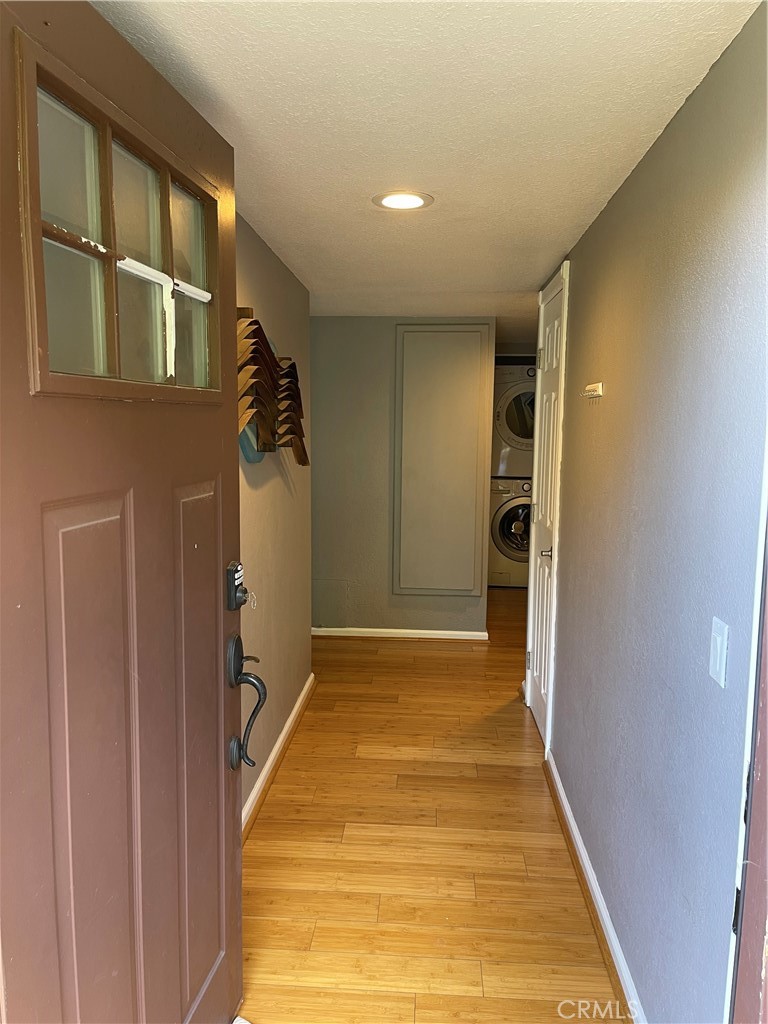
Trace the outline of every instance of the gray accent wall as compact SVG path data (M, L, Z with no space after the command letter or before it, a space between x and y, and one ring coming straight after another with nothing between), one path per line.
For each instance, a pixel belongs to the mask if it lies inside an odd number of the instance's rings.
M262 658L255 668L268 685L268 699L255 725L249 746L257 768L243 767L242 796L245 803L311 672L310 630L311 610L311 468L298 466L289 448L266 454L262 463L248 465L240 455L241 558L245 572L245 581L255 598L255 607L247 604L241 611L241 631L246 652ZM290 355L296 360L301 384L308 451L312 457L310 441L309 298L307 290L243 218L237 217L237 303L242 306L251 306L280 355ZM255 701L252 689L244 687L242 713L244 725Z
M488 319L360 317L312 317L311 322L311 355L314 456L312 465L313 593L313 625L334 628L376 628L481 632L486 628L486 596L393 594L393 553L395 474L395 433L397 325L412 323L494 323ZM488 429L490 437L492 409L488 410Z
M568 358L565 412L553 755L647 1016L654 1023L723 1021L742 809L745 739L751 681L756 573L760 538L766 416L766 18L763 4L571 252ZM727 685L723 691L707 672L713 615L730 624ZM606 397L593 403L577 396L581 388L603 380Z

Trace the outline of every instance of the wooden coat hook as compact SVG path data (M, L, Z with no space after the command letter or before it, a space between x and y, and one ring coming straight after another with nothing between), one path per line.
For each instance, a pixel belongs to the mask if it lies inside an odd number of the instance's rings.
M249 307L238 307L237 345L238 359L238 429L241 436L241 448L248 459L251 449L260 454L283 447L290 447L298 464L304 466L310 465L304 441L303 412L298 372L294 361L287 357L277 357L259 321L254 318L254 310ZM243 444L244 435L248 443Z

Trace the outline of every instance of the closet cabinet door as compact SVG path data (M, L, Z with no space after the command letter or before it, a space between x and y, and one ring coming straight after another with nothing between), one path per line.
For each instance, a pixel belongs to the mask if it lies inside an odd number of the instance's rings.
M481 595L486 573L493 365L493 338L490 324L476 324L406 325L398 327L395 471L395 503L393 589L395 593Z

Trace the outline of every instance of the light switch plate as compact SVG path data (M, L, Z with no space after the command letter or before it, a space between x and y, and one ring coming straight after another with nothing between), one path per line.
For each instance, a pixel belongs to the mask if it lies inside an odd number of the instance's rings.
M712 628L710 644L710 657L709 670L711 677L724 689L726 682L727 658L729 626L714 616L712 623Z

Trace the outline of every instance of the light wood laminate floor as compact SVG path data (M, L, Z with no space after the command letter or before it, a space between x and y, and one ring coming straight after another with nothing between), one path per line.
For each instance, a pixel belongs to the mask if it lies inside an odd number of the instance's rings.
M255 1024L492 1024L561 1022L557 1007L562 1000L592 999L604 1004L615 997L542 770L542 743L518 692L524 672L525 591L494 590L489 593L489 643L320 638L312 645L317 687L244 848L244 1017Z

